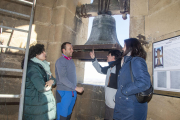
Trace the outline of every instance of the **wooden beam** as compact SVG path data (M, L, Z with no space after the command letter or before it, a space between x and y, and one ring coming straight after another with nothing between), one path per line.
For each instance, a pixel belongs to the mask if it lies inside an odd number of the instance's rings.
M93 49L95 53L95 55L98 60L98 61L105 62L107 61L107 57L109 50L116 49L122 51L122 47L118 44L99 44L97 45L73 45L74 52L73 53L72 58L74 59L78 59L84 61L92 61L91 57L89 56L91 55L89 55L92 50Z
M97 50L101 50L105 51L108 50L109 51L111 49L117 49L121 51L122 50L122 46L118 44L97 44L95 45L73 45L73 47L74 51L83 50L87 50L91 51L92 49Z
M76 59L83 59L86 60L84 59L91 60L90 53L92 51L85 51L87 52L79 51L77 52L73 52L73 56L72 54L73 57L71 58ZM97 59L102 59L106 60L107 59L108 51L96 51L94 52Z

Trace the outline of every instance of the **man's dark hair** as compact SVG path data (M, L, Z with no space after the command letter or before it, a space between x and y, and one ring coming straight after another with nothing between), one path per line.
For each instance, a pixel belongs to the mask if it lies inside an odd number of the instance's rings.
M122 52L121 52L118 50L111 50L107 53L110 54L112 55L110 56L115 56L115 60L116 60L122 56Z
M141 44L138 39L134 38L131 38L124 40L124 42L126 46L126 50L123 54L123 56L127 55L131 50L131 56L133 57L137 57L135 56L140 57L141 57L145 59L146 60L147 53L146 52Z
M66 44L72 44L69 42L64 42L61 46L61 51L63 54L63 49L67 50L66 49Z
M39 55L44 51L45 51L44 45L42 44L38 44L31 46L29 49L28 61L32 58L37 56L35 55ZM24 64L24 58L21 63L21 67L23 68Z

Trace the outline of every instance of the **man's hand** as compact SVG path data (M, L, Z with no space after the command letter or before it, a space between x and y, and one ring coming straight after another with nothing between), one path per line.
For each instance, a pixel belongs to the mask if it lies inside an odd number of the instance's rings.
M90 51L90 56L93 60L95 58L94 49L93 49L91 53Z
M84 90L84 88L82 87L76 87L75 90L80 93L82 93Z

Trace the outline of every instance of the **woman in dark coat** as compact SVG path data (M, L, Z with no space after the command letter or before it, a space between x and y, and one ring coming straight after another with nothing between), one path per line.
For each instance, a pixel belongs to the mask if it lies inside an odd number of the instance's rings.
M146 90L150 88L151 83L150 78L150 76L148 72L146 61L145 62L146 57L146 53L141 44L136 38L129 38L124 41L123 56L121 63L121 68L119 72L118 79L118 89L115 98L115 99L114 120L146 120L147 114L147 102L145 103L139 103L136 98L135 94ZM130 68L132 71L133 76L134 80L134 84L132 81L131 77ZM131 62L131 69L130 67L130 61Z
M23 115L23 120L52 120L56 118L56 106L55 99L53 95L51 90L53 85L55 85L55 79L52 75L50 69L50 67L48 63L45 59L46 59L46 55L44 47L44 45L39 44L35 44L37 45L30 47L29 51L29 55L27 69L26 81L25 88L24 108Z

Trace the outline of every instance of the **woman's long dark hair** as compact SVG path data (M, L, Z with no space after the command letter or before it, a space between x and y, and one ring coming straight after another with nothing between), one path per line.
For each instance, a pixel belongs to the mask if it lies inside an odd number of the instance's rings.
M44 45L42 44L37 44L35 45L30 47L29 51L28 60L28 61L32 58L37 56L35 55L38 55L42 53L44 50L45 52ZM21 63L21 67L23 70L24 62L24 58Z
M125 39L124 42L126 46L126 51L124 51L123 56L127 55L131 50L131 56L134 57L141 57L145 59L146 61L147 53L146 52L139 41L137 40L139 39L133 38L128 38L130 39Z

